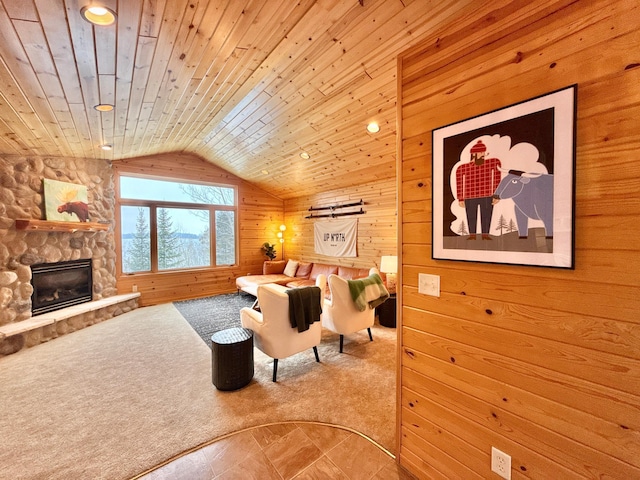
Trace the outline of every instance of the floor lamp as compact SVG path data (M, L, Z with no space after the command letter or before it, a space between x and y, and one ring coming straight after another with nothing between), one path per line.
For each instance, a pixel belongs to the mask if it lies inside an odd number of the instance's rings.
M284 238L283 236L286 229L286 227L283 223L279 228L281 230L277 233L277 237L278 237L281 244L282 250L282 260L286 259L285 258L284 245Z

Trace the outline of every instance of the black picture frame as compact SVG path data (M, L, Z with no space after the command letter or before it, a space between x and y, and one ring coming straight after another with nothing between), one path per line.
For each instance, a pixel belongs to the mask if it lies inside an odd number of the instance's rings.
M433 229L432 258L436 259L566 268L574 269L575 229L575 161L577 84L432 130L433 197L432 220Z

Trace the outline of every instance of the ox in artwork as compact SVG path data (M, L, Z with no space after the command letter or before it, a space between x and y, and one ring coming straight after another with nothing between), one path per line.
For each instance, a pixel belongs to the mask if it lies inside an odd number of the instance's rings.
M553 198L554 180L552 174L527 173L516 170L509 170L508 174L502 179L495 192L495 196L501 199L512 199L515 205L515 213L517 226L520 238L527 238L528 234L529 219L542 221L548 239L553 237Z

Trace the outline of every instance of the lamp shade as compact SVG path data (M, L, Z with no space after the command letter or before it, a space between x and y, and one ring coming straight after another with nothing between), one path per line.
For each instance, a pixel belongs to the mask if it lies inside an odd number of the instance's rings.
M380 271L384 273L397 273L398 269L397 260L397 256L381 256Z

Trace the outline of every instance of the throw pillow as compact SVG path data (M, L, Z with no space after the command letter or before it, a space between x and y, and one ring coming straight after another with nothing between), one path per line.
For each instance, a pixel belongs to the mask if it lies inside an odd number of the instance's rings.
M290 277L295 277L299 262L291 260L289 260L285 268L283 273L287 276Z
M274 274L281 274L286 266L286 261L265 261L263 265L263 275Z
M314 263L310 263L300 262L296 273L296 277L299 278L303 278L308 279L312 268Z

